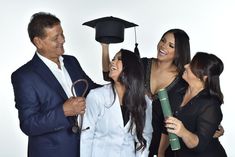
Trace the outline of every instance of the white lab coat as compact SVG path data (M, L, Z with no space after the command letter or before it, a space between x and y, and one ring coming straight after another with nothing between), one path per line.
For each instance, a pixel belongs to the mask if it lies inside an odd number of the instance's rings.
M83 128L89 127L89 129L82 131L81 136L80 153L80 157L147 157L149 152L149 146L151 141L152 135L152 111L151 100L146 96L147 107L146 112L146 119L144 131L143 135L147 142L147 146L144 151L138 151L135 153L134 141L138 141L136 135L129 132L128 131L130 124L130 119L124 127L123 121L122 114L118 97L116 97L114 104L112 104L114 95L110 84L109 84L97 89L91 90L86 99L86 111L84 115Z

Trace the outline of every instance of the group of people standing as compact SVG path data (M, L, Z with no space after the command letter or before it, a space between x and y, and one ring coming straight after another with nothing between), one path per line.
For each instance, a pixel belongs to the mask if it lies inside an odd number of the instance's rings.
M222 120L221 104L223 104L223 95L221 91L219 77L223 70L223 62L215 55L203 52L197 52L191 61L189 38L185 31L178 29L172 29L163 34L157 46L157 56L153 58L141 58L139 54L122 48L110 62L109 53L109 44L102 43L102 63L104 80L111 82L105 85L96 84L86 74L75 57L64 54L63 45L65 41L60 20L55 16L49 13L40 12L33 15L28 26L28 31L31 42L35 45L36 51L33 59L12 73L12 82L14 90L16 106L18 110L21 130L28 136L28 157L102 157L144 157L156 155L160 157L226 157L226 153L217 138L223 134L223 129L217 130ZM164 119L159 100L156 93L162 88L166 88L174 116ZM181 150L173 151L169 148L168 132L176 134L180 138ZM73 82L79 79L84 79L88 81L88 89L83 98L83 86L75 87L76 96L72 95L71 88ZM76 124L78 114L84 114L82 127L77 134L71 130Z
M152 126L153 130L151 143L149 149L149 157L156 155L159 157L173 157L177 156L182 157L196 156L200 157L207 156L227 156L223 148L217 138L223 134L223 130L219 131L218 128L222 119L222 115L220 106L223 102L223 95L220 89L220 84L219 77L223 70L223 63L217 56L203 52L197 52L191 62L189 37L186 32L180 29L171 29L164 33L157 46L157 58L140 58L141 62L144 68L145 86L146 93L152 101ZM157 95L157 91L164 88L167 90L174 117L170 117L165 120L161 109L161 105ZM109 44L102 44L102 55L104 78L107 78L109 61ZM169 145L168 132L173 133L180 137L181 149L177 151L172 151Z

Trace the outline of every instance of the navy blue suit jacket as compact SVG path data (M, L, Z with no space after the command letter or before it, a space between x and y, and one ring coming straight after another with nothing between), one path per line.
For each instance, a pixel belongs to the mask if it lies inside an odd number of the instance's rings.
M72 132L71 129L73 122L72 117L65 117L63 110L63 104L68 98L62 87L55 77L43 61L35 53L33 59L12 73L12 82L14 90L16 106L20 122L20 128L28 137L28 157L79 157L79 135ZM87 79L89 86L87 93L89 90L99 86L96 84L85 74L76 58L72 56L64 55L64 65L68 72L73 82L79 79ZM82 84L75 88L76 94L81 96L85 88Z

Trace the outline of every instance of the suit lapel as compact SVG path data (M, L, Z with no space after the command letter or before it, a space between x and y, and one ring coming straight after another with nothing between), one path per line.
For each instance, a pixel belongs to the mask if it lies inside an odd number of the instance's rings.
M63 56L64 58L64 65L67 71L68 72L73 83L79 79L84 79L85 77L83 76L82 69L79 69L77 66L76 62L74 62L74 60L69 57L65 55ZM84 82L81 82L77 83L74 87L74 91L75 89L76 96L82 96L84 91L86 87Z
M35 54L32 60L33 65L34 65L33 69L48 85L49 86L59 94L65 99L69 99L68 98L65 92L60 84L56 78L50 70L46 65L37 55L38 54Z
M72 82L75 82L77 78L74 76L75 72L74 69L75 71L75 69L71 67L72 61L73 60L67 60L69 59L65 56L63 56L64 60L63 59L64 65L66 69L69 74L70 78L71 78Z

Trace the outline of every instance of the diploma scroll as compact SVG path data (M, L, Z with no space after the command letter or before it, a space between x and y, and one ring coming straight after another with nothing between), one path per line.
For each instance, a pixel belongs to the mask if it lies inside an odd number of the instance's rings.
M166 90L164 89L160 89L157 94L158 94L159 99L161 104L161 107L163 112L164 118L166 118L170 116L172 116L171 106L170 105L168 95ZM179 141L178 136L172 133L168 133L169 137L169 140L171 147L172 150L176 150L180 149L180 145Z

